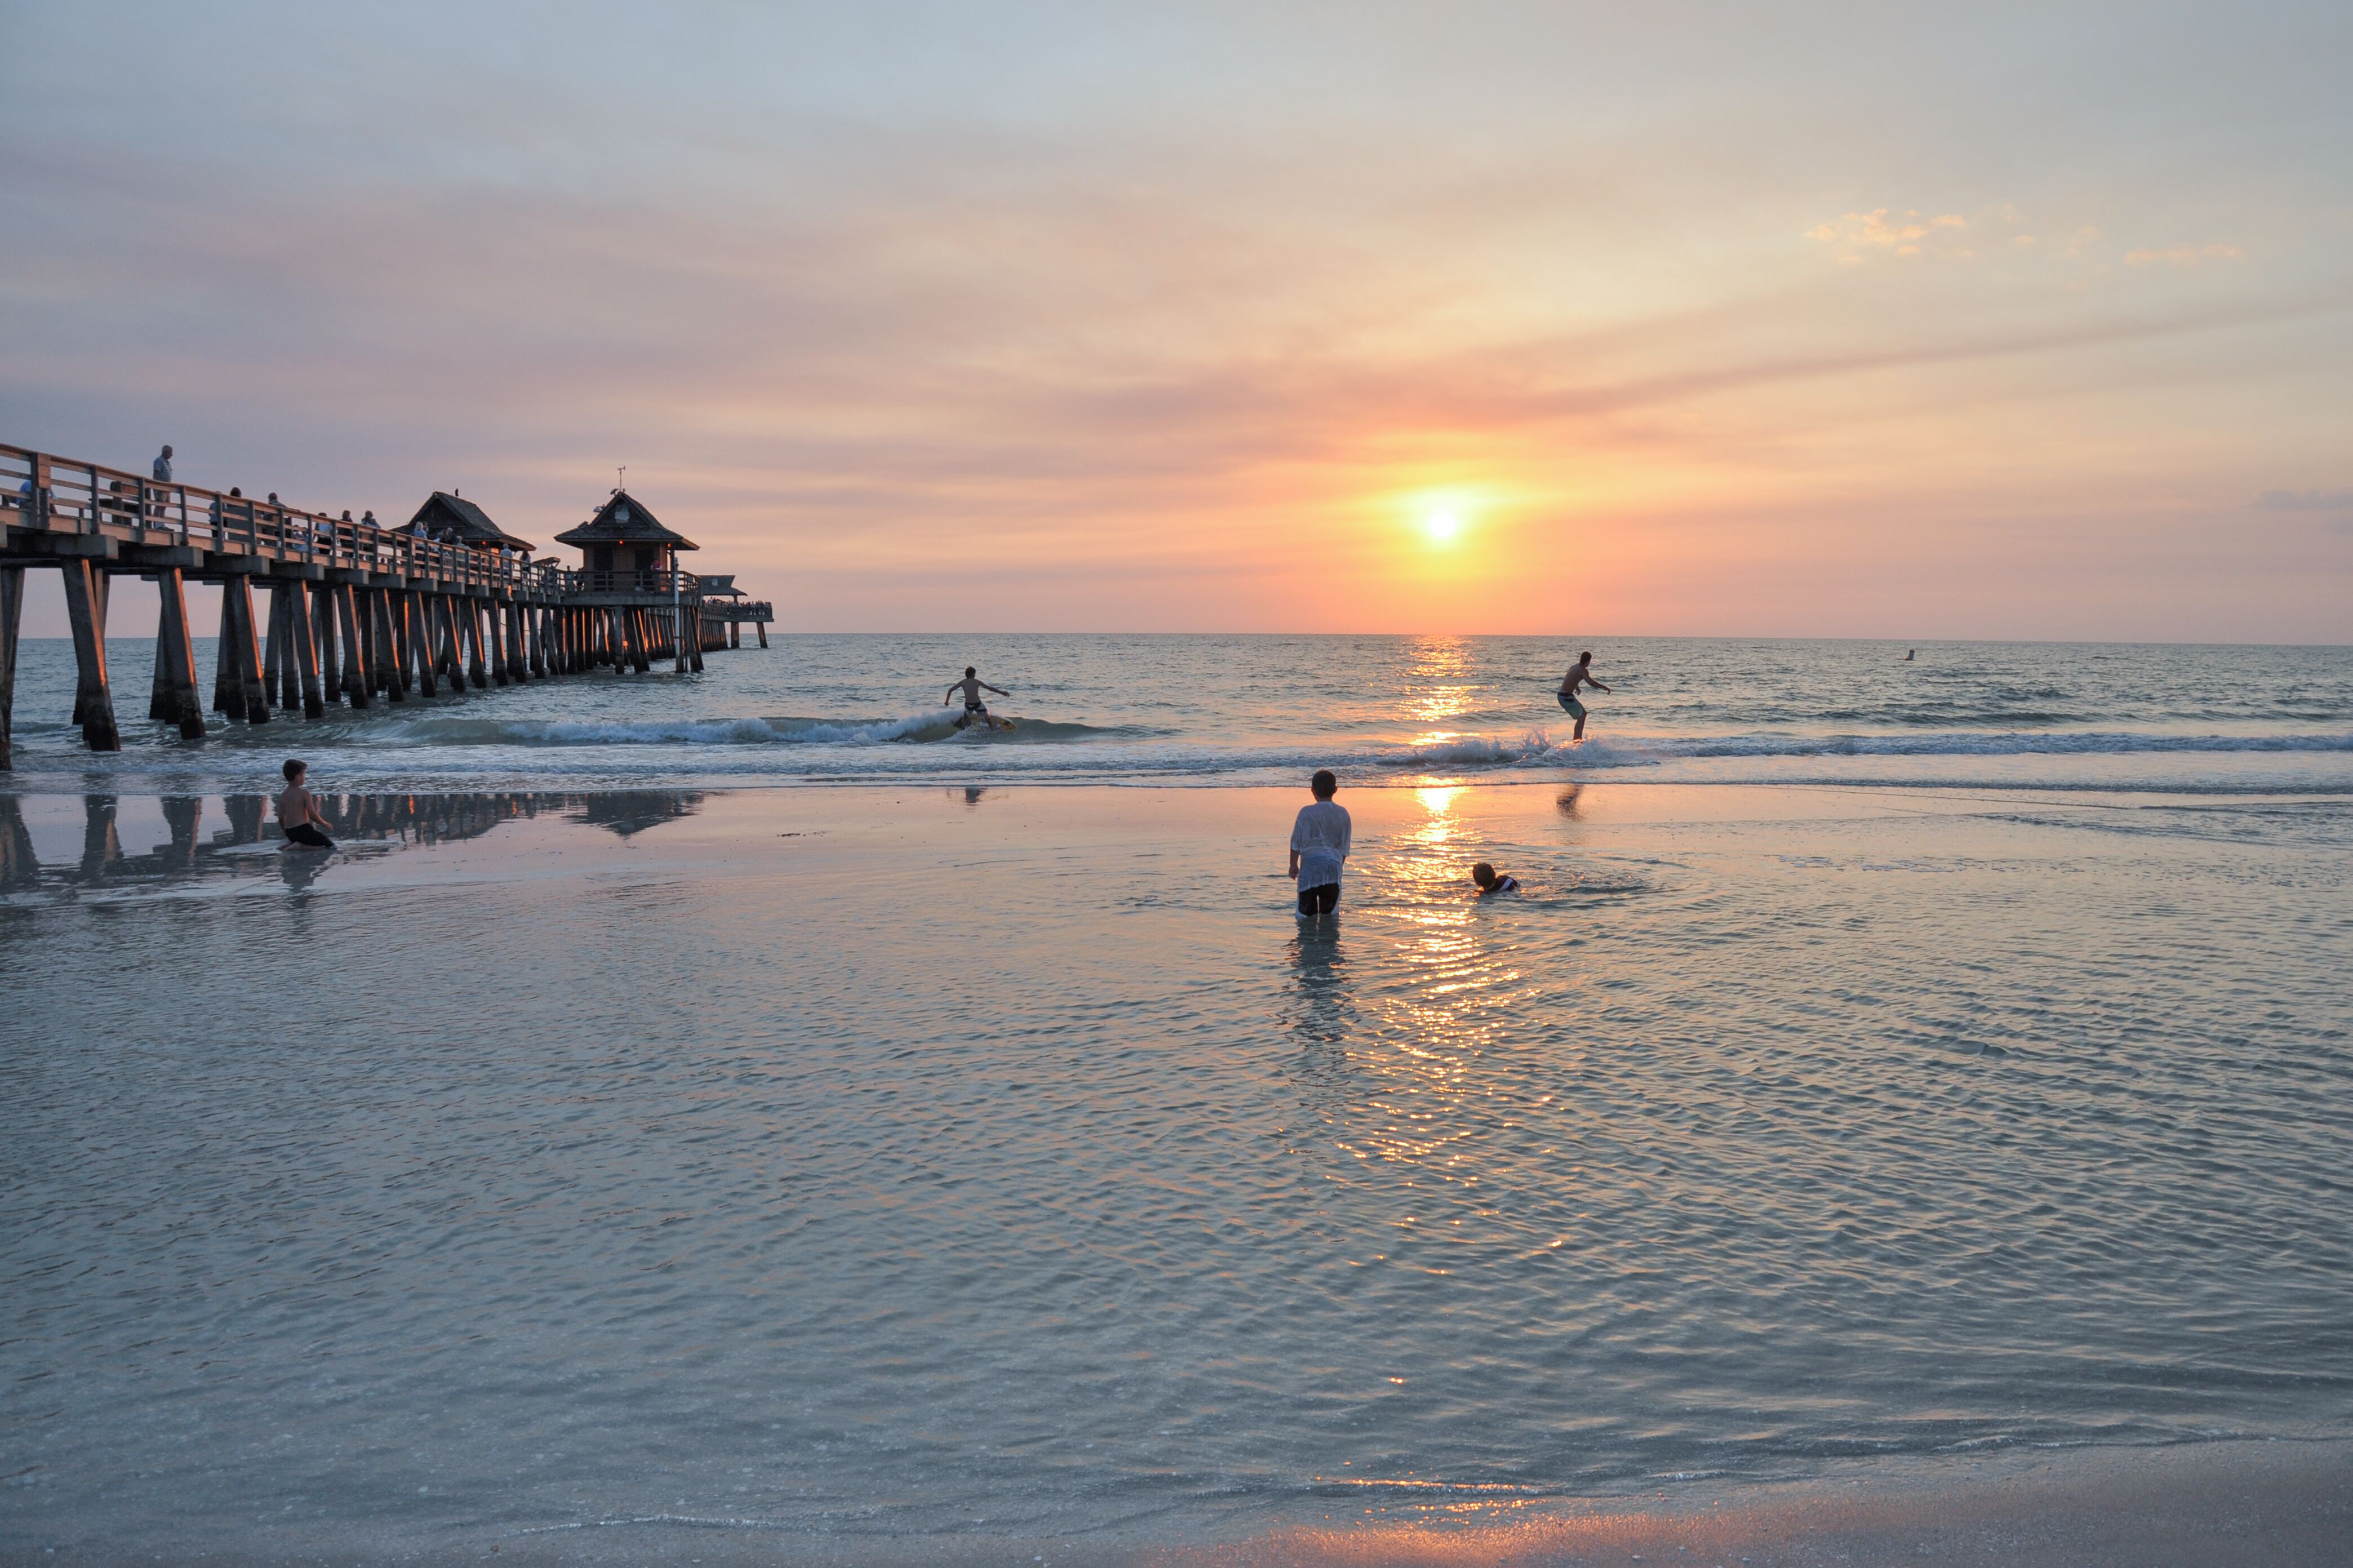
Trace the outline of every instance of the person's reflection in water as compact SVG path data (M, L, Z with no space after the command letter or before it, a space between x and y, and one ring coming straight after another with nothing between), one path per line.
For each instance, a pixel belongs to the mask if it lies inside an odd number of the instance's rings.
M331 855L300 853L298 849L280 853L275 858L280 876L290 889L299 892L306 890L341 857Z
M1291 958L1296 983L1297 1005L1292 1026L1306 1045L1320 1046L1343 1044L1353 1021L1352 989L1343 944L1334 925L1316 922L1301 926L1291 945Z
M979 786L965 786L963 792L964 803L968 805L977 805L987 793L987 787Z
M1555 803L1560 815L1572 820L1577 820L1580 816L1578 805L1583 784L1570 784L1562 789Z

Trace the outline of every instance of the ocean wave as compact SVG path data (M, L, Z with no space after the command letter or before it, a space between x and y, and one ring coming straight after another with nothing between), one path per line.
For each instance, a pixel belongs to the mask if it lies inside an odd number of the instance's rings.
M1956 756L2262 752L2353 752L2353 733L2304 735L2154 734L2132 731L2027 731L1916 735L1902 734L1848 734L1810 737L1767 731L1716 736L1620 738L1608 755L1637 755L1654 761L1673 758L1794 756ZM1583 746L1553 747L1551 754L1567 760L1583 756Z
M953 715L934 711L878 720L758 717L725 719L542 720L430 715L378 727L368 739L381 744L411 747L552 747L696 745L849 747L939 742L981 744L1064 742L1149 733L1131 728L1018 720L1011 731L956 730Z

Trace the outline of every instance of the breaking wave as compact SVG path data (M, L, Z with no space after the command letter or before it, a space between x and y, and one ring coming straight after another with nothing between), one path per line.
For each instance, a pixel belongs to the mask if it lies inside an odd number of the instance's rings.
M607 721L505 719L433 715L381 726L375 738L392 745L549 747L660 745L859 746L940 742L981 745L1078 742L1104 737L1142 738L1152 731L1133 728L1018 720L1010 731L957 731L953 715L934 710L892 719L821 719L791 717Z

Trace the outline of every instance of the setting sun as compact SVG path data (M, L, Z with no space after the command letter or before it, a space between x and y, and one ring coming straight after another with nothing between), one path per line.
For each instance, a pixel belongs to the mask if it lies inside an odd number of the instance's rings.
M1438 512L1426 518L1422 525L1424 532L1433 543L1447 544L1453 542L1461 529L1459 518L1451 512Z

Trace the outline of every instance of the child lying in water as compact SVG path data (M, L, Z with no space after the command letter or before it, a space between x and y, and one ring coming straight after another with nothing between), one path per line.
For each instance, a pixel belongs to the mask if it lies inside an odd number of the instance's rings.
M1480 861L1472 868L1471 876L1479 889L1477 896L1483 899L1498 894L1520 890L1520 885L1515 879L1508 874L1498 875L1491 864Z

